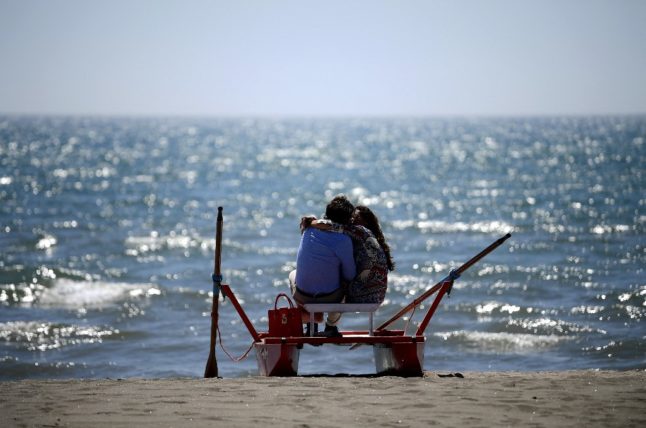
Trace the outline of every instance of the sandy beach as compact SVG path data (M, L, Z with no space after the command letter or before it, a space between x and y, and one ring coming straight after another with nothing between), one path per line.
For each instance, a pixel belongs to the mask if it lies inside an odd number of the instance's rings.
M0 425L4 427L25 426L255 426L335 427L340 426L467 426L646 426L646 371L569 371L568 372L436 373L427 372L423 378L369 377L328 377L201 379L56 380L48 381L30 380L0 383Z

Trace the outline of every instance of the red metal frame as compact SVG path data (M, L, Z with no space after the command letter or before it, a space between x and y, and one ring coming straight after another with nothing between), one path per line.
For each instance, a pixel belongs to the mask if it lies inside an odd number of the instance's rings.
M423 335L427 327L430 320L433 316L440 302L448 290L452 285L454 281L448 281L444 282L431 306L427 312L423 320L420 324L416 333L416 335Z
M267 332L257 332L229 285L223 283L220 288L223 295L229 299L253 338L257 361L260 374L267 376L294 376L298 374L299 351L305 344L316 346L326 344L347 345L373 345L375 354L375 361L378 373L403 376L420 376L424 373L422 369L424 347L426 339L424 335L406 335L404 330L383 330L375 331L372 336L368 330L342 331L341 337L273 337Z
M230 287L226 284L221 284L221 290L224 296L228 297L244 323L255 342L260 341L260 336L249 319L236 297Z
M501 245L512 236L508 233L497 240L461 266L457 269L453 271L446 277L413 301L376 329L381 330L400 318L408 312L412 310L433 294L439 291L439 293L416 332L417 336L423 334L431 318L434 314L442 298L452 287L454 279L457 279L460 275L474 264Z

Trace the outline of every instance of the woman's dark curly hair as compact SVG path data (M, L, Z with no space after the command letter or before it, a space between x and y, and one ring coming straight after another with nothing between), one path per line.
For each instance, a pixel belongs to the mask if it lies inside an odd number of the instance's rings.
M338 195L331 200L326 207L325 218L342 225L346 225L350 224L355 209L353 204L343 195Z
M359 205L355 209L353 217L353 223L356 224L362 225L372 232L383 250L386 256L388 270L392 271L395 267L395 264L391 255L389 246L386 242L380 226L379 221L375 214L366 206Z

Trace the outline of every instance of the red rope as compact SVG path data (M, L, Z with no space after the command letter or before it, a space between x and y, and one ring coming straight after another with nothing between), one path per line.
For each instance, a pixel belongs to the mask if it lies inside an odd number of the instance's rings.
M225 348L223 344L222 337L220 330L218 325L217 330L217 331L219 338L219 342L222 349L227 356L234 362L239 362L245 359L246 358L253 347L253 341L252 343L248 349L239 357L233 357Z

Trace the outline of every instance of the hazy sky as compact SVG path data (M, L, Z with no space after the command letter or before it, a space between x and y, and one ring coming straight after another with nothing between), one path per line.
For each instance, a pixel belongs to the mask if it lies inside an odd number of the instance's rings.
M142 1L0 0L0 113L184 115L496 115L646 113L646 1L535 0L479 1L450 0L444 1L349 1L267 1Z

